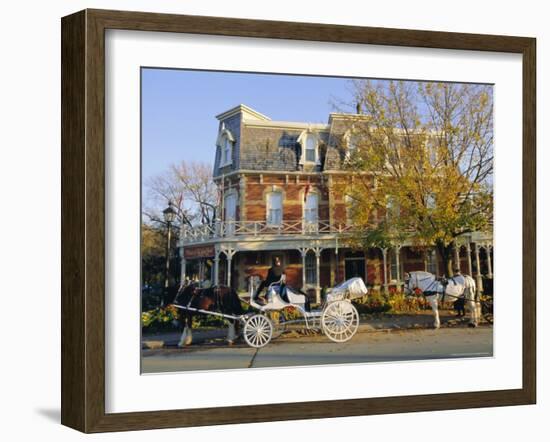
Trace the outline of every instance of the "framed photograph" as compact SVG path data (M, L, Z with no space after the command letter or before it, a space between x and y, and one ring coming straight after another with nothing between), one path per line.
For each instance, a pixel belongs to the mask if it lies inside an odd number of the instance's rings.
M535 290L536 275L535 38L97 10L87 10L62 18L62 423L85 433L528 404L536 401Z

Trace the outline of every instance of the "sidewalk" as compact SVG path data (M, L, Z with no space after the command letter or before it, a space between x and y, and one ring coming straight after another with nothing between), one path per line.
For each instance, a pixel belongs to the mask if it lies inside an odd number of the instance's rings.
M433 327L433 314L428 310L413 314L401 314L361 315L358 333L381 332L388 332L411 329L429 329ZM158 349L168 347L177 347L182 332L165 332L167 333L149 334L142 335L142 349ZM227 332L226 328L216 329L201 329L193 330L193 343L205 346L217 346L225 343L225 339ZM468 323L468 318L458 318L453 311L440 310L440 319L442 328L454 327L466 327ZM291 339L304 334L309 334L314 333L294 325L291 329L278 339ZM482 318L481 324L485 324Z

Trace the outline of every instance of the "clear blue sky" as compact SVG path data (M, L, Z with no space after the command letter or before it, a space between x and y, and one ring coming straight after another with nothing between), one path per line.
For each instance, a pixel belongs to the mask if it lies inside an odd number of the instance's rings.
M214 116L242 103L275 120L326 123L330 112L335 110L333 104L338 99L347 101L351 100L349 80L341 78L197 71L158 69L147 68L142 70L142 147L143 181L166 170L170 164L186 160L213 163L218 124Z

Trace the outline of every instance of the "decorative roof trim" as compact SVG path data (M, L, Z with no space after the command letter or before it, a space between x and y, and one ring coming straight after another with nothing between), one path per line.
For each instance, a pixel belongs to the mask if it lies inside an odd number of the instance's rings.
M254 121L251 120L243 122L246 127L251 126L259 128L267 128L271 129L275 128L280 129L296 129L301 130L314 129L318 131L328 132L330 130L330 126L326 124L322 123L316 123L314 124L302 122L276 121Z
M262 114L247 106L243 104L240 104L220 114L216 115L216 118L221 121L230 117L237 114L242 113L244 117L251 117L253 120L268 121L272 120L267 116Z
M329 124L330 124L332 120L367 120L371 118L367 115L363 114L339 113L330 113L329 116Z

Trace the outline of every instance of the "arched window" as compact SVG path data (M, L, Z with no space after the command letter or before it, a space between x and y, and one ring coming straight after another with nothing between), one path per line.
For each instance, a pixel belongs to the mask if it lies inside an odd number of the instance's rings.
M274 191L267 194L266 209L266 216L267 224L271 226L280 226L282 223L282 210L283 196L281 192Z

